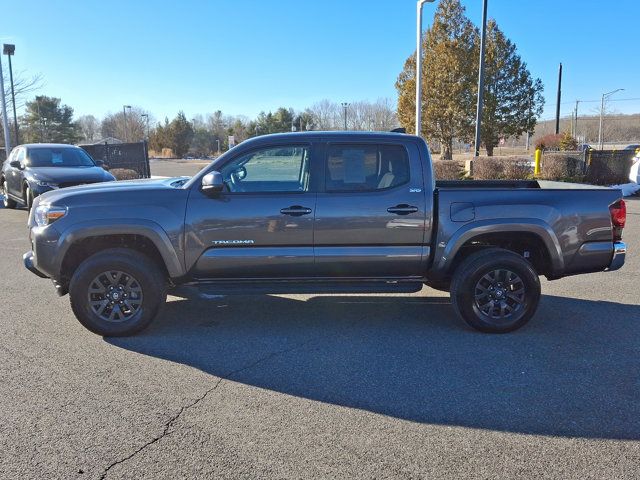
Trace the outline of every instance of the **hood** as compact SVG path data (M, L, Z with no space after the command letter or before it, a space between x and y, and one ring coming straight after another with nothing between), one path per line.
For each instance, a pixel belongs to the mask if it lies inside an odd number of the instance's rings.
M122 198L122 194L133 191L137 192L155 190L171 190L180 189L189 177L173 177L171 178L130 180L96 183L54 190L44 193L35 199L41 203L52 203L50 204L62 203L66 200L79 197L86 197L90 195L99 195L101 199L105 196L112 198L112 194Z
M113 180L112 175L106 172L102 167L31 167L25 173L27 177L35 180L40 181L59 184L60 183L79 183L84 182L89 183Z

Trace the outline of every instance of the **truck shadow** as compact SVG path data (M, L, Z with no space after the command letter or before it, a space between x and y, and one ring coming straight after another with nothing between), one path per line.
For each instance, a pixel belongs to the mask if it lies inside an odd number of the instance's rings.
M544 296L536 317L522 330L506 335L482 335L467 328L455 318L448 298L419 296L323 296L302 300L271 296L222 298L210 301L192 300L171 301L153 325L137 337L104 339L117 347L192 366L219 377L269 390L417 422L555 436L626 439L640 439L640 306Z

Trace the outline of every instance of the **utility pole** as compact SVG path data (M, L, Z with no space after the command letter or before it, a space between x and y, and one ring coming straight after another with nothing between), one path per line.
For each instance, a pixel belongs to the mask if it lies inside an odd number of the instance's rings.
M17 118L14 84L12 70L12 62L11 58L15 52L15 45L11 44L3 44L3 54L8 56L10 79L11 92L12 98L12 102L14 122L14 129L15 133L16 145L20 145L19 134L19 128Z
M131 109L131 105L123 105L123 112L124 132L124 140L126 144L128 141L127 123L126 108Z
M5 146L5 157L9 158L8 157L11 149L11 145L8 124L8 119L6 107L6 103L4 85L3 75L2 68L2 62L0 57L0 96L2 107L3 128L4 132Z
M486 38L487 12L488 4L487 0L483 0L483 7L481 33L480 56L479 64L478 87L476 122L475 135L475 157L480 156L481 131L481 127L483 108L484 87L485 67L485 48Z
M431 3L435 0L419 0L417 3L417 30L416 67L416 99L415 103L416 109L416 128L415 135L421 136L422 128L422 29L423 7L425 3Z
M345 132L348 128L347 125L347 110L350 104L346 102L344 102L341 104L344 110L344 128Z
M559 134L560 122L560 113L561 97L562 75L562 69L563 71L562 63L560 63L559 68L558 82L557 97L556 114L555 135Z
M580 100L576 100L576 103L574 113L575 118L574 123L574 132L573 134L576 139L578 136L578 115Z
M602 96L601 103L600 115L599 128L599 134L598 139L599 149L602 150L603 148L603 120L605 104L606 99L611 96L620 91L624 91L624 89L622 88L603 94Z

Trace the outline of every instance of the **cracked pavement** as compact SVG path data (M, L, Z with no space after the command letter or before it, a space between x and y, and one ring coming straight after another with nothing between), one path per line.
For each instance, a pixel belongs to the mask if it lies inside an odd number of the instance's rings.
M640 474L640 274L640 199L629 200L628 226L624 233L631 252L623 271L580 276L553 282L544 281L540 311L528 326L512 335L480 335L457 322L445 294L427 289L415 295L283 296L234 297L197 301L172 297L158 320L145 333L132 338L106 339L85 331L72 315L66 296L58 299L49 281L36 278L21 266L21 254L28 249L25 211L0 210L0 272L0 453L0 478L172 479L177 478L511 478L638 478Z

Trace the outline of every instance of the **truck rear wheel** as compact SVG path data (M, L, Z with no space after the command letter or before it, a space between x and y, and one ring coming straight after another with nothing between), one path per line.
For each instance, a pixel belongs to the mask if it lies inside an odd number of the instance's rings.
M536 312L540 296L540 284L538 276L531 264L517 254L504 249L492 248L472 254L461 263L455 271L451 287L451 298L455 311L468 325L480 331L488 333L505 333L513 331L525 325Z
M76 317L82 325L94 333L105 336L125 336L132 335L146 328L156 316L166 299L166 283L162 272L152 260L139 252L123 248L114 248L99 252L86 259L76 270L71 280L69 288L71 307Z

